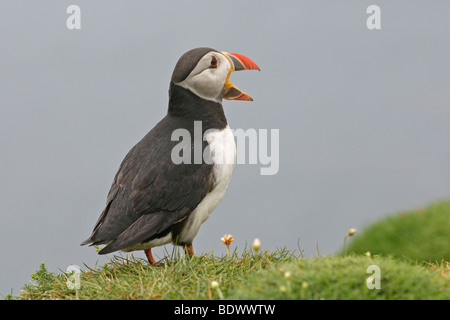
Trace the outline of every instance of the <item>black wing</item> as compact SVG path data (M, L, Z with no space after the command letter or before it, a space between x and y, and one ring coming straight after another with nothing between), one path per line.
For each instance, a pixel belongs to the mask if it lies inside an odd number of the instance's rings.
M171 140L171 135L174 129L188 127L192 134L193 124L183 123L182 119L166 116L136 145L129 152L122 162L114 180L107 198L107 204L96 224L90 238L83 242L82 245L90 243L94 245L111 243L99 253L107 253L126 248L134 244L146 241L156 235L165 231L175 223L183 220L194 210L208 192L212 190L214 182L212 171L212 165L206 163L198 164L174 164L171 158L171 153L174 146L180 142ZM207 142L203 142L203 150Z

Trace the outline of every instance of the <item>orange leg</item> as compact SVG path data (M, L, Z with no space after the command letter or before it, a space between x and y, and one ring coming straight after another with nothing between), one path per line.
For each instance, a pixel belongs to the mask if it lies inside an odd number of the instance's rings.
M188 253L190 258L192 258L194 254L194 250L192 245L185 245L184 249L186 250L184 251Z
M156 264L156 260L153 257L151 252L151 248L144 250L144 252L148 260L148 261L151 265L155 265Z

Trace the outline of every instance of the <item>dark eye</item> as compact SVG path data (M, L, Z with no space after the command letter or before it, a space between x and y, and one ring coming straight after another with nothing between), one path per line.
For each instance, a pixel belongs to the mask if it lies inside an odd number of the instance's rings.
M213 57L212 55L210 64L209 68L216 68L218 63L217 59L214 55Z

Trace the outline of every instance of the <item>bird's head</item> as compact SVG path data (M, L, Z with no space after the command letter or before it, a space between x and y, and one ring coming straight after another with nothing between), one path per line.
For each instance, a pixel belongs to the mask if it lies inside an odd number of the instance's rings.
M174 84L189 90L198 96L204 99L219 102L223 99L232 100L241 100L252 101L253 99L248 95L229 82L229 78L232 71L249 70L260 70L258 66L250 59L242 55L234 53L220 52L210 48L197 48L189 51L182 55L178 61L173 72L171 82Z

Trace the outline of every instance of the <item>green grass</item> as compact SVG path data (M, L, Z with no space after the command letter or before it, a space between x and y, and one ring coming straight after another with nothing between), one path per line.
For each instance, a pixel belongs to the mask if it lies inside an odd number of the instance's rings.
M364 230L353 237L347 246L346 252L357 253L361 254L367 252L386 256L390 256L415 262L419 262L426 261L438 263L442 260L450 261L450 201L445 201L432 204L424 209L420 209L408 212L404 212L389 216L369 226Z
M351 256L329 257L306 259L278 265L272 265L268 268L255 273L248 277L229 294L226 298L235 299L246 299L250 300L259 299L291 299L362 300L373 300L444 299L450 299L450 292L449 265L422 267L393 259L381 257L374 258L352 255ZM373 275L373 271L366 269L373 264L379 268L379 289L375 288L370 289L367 285L368 278ZM375 280L370 280L373 285Z
M214 299L218 298L218 292L211 290L211 282L216 280L219 284L224 295L249 273L265 268L270 264L287 262L293 259L292 253L283 249L271 253L266 252L256 257L251 251L247 250L240 255L234 252L229 260L227 257L216 257L211 254L190 259L184 255L163 260L154 266L149 265L145 260L132 258L127 260L120 256L116 256L107 264L100 268L89 270L81 274L81 288L77 290L70 290L67 286L67 281L70 275L63 273L56 275L47 271L44 264L32 277L33 283L26 285L18 299Z
M320 257L303 259L285 250L279 250L272 253L266 252L257 257L249 250L239 256L235 253L231 258L208 255L190 259L183 257L164 261L152 266L139 259L123 260L118 256L102 268L83 272L81 276L81 286L79 290L69 289L66 283L70 275L63 273L56 275L47 271L44 264L32 277L34 283L26 285L18 299L184 299L188 300L207 299L344 299L450 299L450 264L419 266L389 258L381 257L373 258L361 255ZM380 289L368 289L366 282L371 273L367 273L367 268L372 265L377 265L380 269ZM220 287L212 288L211 281L216 281Z
M175 250L172 255L153 266L143 260L127 256L117 256L100 268L87 268L81 274L81 289L69 289L67 282L71 275L63 272L56 274L49 272L43 263L31 277L33 281L25 286L18 297L7 296L6 299L156 299L161 300L184 299L188 300L219 299L337 299L351 300L362 299L417 299L450 299L450 202L439 202L431 205L427 208L390 216L357 233L347 245L345 251L334 256L306 258L282 248L273 252L265 251L258 254L246 249L239 255L236 248L230 258L226 256L218 257L210 254L189 258ZM379 289L369 289L367 285L368 274L368 267L374 265L379 268ZM217 282L218 288L212 286L212 282Z

